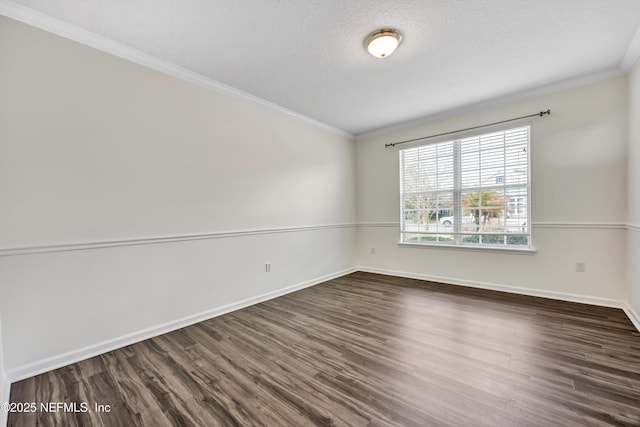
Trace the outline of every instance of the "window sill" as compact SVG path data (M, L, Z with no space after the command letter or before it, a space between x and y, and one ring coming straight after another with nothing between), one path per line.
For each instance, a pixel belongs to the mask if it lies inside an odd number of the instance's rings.
M433 248L453 250L461 250L481 252L491 252L526 255L533 255L538 251L534 248L512 248L489 246L456 245L437 244L429 243L414 243L398 242L398 246L415 247L433 249Z

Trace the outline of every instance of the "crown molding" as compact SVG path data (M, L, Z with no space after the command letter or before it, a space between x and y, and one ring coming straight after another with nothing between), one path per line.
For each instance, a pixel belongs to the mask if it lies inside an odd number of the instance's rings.
M339 136L353 140L355 135L261 98L242 91L177 65L142 52L136 49L54 18L21 5L16 4L6 0L0 0L0 14L12 19L93 48L143 66L237 99L243 100L296 119Z
M350 140L362 140L443 120L447 118L526 100L545 95L608 80L626 75L631 69L640 56L640 27L636 32L628 47L619 67L592 74L572 78L540 87L534 88L436 113L380 128L356 134L345 131L261 98L242 91L174 64L94 33L72 25L26 7L7 0L0 0L0 14L10 18L146 67L198 85L225 95L244 100L301 121Z
M359 141L375 137L388 135L392 133L411 129L420 126L441 121L449 118L497 107L513 104L547 95L602 82L624 76L626 72L619 68L613 68L599 72L575 77L550 84L516 92L506 95L470 104L395 124L355 135L355 140ZM545 104L540 109L545 110L549 107Z
M631 71L640 56L640 26L636 32L630 43L620 64L620 68L625 74Z

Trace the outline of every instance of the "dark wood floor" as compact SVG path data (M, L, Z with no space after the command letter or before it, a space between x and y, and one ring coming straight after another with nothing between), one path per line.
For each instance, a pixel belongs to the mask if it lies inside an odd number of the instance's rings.
M90 405L91 412L10 414L9 426L105 425L110 426L304 426L308 425L387 426L543 426L640 425L640 335L620 310L364 273L356 273L16 383L12 387L11 402L64 402ZM111 412L95 413L94 404L110 405Z

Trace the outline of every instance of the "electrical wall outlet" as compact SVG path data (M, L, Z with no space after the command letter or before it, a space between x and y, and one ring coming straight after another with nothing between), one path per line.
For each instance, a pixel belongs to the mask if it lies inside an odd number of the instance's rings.
M585 262L576 262L575 264L575 268L576 272L585 272L586 267Z
M376 251L375 247L372 247L371 250L371 254L375 254L376 252Z
M271 270L271 265L270 263L266 263L265 266L265 272L270 272Z

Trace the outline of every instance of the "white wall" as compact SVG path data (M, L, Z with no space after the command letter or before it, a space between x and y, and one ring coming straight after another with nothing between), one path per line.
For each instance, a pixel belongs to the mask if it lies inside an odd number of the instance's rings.
M358 221L371 224L359 230L358 263L369 269L401 272L409 275L435 278L446 282L495 287L548 296L560 294L565 298L602 303L615 303L626 300L626 207L627 81L624 77L593 85L548 95L518 103L466 114L384 135L368 137L357 142ZM399 239L399 177L397 149L385 148L383 144L459 129L539 112L551 108L551 116L534 119L532 123L532 194L533 244L537 251L534 255L519 255L458 249L400 247L397 243ZM585 261L586 273L575 273L575 261Z
M355 173L355 144L346 138L242 99L231 98L5 18L0 19L0 196L4 205L0 212L0 300L6 368L13 380L31 368L73 358L73 353L152 327L298 284L306 284L353 267L355 237ZM201 240L14 255L16 248L30 248L26 252L63 249L62 244L88 244L169 236L232 232L249 229L256 233L238 233ZM265 262L272 263L272 272L265 274Z
M244 100L227 97L1 17L0 20L0 197L4 200L0 215L0 306L4 364L13 380L162 327L298 285L307 285L360 265L368 269L506 289L607 303L630 299L637 311L640 307L640 273L632 266L640 251L637 232L626 232L628 196L630 222L640 225L640 142L637 122L640 79L637 65L628 88L624 78L464 115L354 142ZM398 150L384 148L385 143L486 123L549 109L553 116L534 120L532 134L532 187L535 255L398 246ZM154 237L199 235L213 232L207 239L152 243ZM71 250L64 244L96 244L96 249ZM575 261L586 261L586 273L574 272ZM627 290L627 249L631 292ZM264 262L272 263L272 272L264 273ZM142 245L120 245L133 238ZM627 189L627 144L630 151ZM100 247L105 242L116 242L114 247Z
M629 302L637 317L640 312L640 266L638 260L640 260L640 62L637 62L629 75L629 136L628 159L628 221L630 225L628 235L628 266ZM640 323L640 317L636 320Z
M2 328L1 313L0 315L0 405L9 401L10 384L7 378L5 369L3 353L2 336ZM8 413L4 411L0 410L0 426L6 425Z

